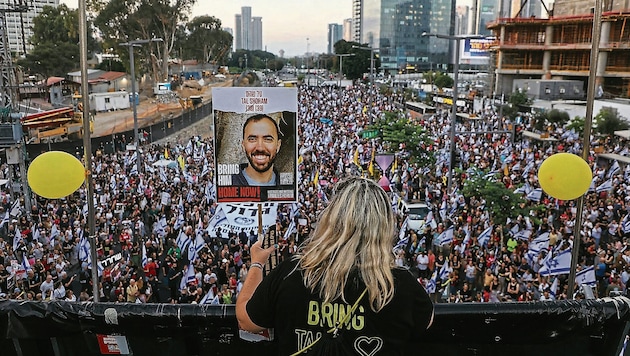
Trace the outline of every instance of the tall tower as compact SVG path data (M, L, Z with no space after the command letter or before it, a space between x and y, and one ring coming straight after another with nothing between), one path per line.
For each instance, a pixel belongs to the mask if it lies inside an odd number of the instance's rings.
M363 34L362 22L363 18L363 0L353 0L352 5L352 24L353 28L352 33L353 31L352 41L361 43Z
M344 19L343 24L343 39L347 41L352 41L353 39L353 32L352 34L353 26L353 22L352 18L347 18L349 19Z
M234 37L235 41L234 48L237 49L241 49L243 48L242 35L242 19L241 14L235 14L235 32Z
M22 56L31 51L33 47L30 43L30 39L33 34L33 19L37 16L42 13L44 6L58 7L60 0L0 0L0 8L6 9L21 3L28 3L29 9L23 12L8 12L5 14L6 28L8 39L8 45L11 52L16 53Z
M328 43L328 54L330 54L334 53L334 44L342 39L343 31L343 26L339 24L329 24L328 27L328 37L327 35Z
M252 43L252 47L249 49L256 50L262 50L262 17L254 16L256 17L252 17L252 25L251 29Z
M243 48L247 50L251 50L253 46L252 45L252 41L253 39L251 35L252 21L251 11L251 7L245 6L241 8L241 15L242 19L241 24L242 40L242 44Z

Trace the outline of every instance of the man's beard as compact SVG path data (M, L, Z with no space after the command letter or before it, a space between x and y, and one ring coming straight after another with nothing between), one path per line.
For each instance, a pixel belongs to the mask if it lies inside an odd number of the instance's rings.
M268 152L262 151L253 151L251 154L247 155L247 158L251 167L256 171L260 173L264 173L268 171L268 170L272 168L275 161L276 155L269 154ZM253 157L257 155L264 155L269 157L268 162L263 166L262 167L256 164Z

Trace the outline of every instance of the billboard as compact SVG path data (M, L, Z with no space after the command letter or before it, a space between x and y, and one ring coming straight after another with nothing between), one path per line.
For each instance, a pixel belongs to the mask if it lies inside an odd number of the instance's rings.
M230 87L230 88L212 88L214 120L214 138L215 172L217 192L217 203L233 202L294 202L297 198L297 89L276 87Z
M464 40L464 45L460 54L461 63L477 65L481 65L488 64L490 55L490 48L495 44L495 40L490 38L472 39L468 38Z

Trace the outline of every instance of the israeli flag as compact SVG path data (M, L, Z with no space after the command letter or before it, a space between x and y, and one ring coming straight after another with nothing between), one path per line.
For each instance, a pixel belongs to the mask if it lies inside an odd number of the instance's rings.
M486 246L488 243L490 239L493 229L493 228L494 227L490 226L484 230L478 237L478 241L481 246Z
M186 251L191 243L191 239L185 234L183 230L182 229L176 239L176 243L178 247L179 247L181 251Z
M545 260L539 271L539 274L545 276L564 274L568 274L570 272L571 262L571 249L567 249L562 251L555 255L555 257L547 258ZM553 255L550 252L549 256Z
M445 245L451 243L453 240L453 236L454 230L453 226L451 226L440 234L438 237L439 244L441 245Z
M588 267L583 269L576 273L576 277L575 282L579 285L584 285L582 284L591 285L596 285L597 281L595 275L594 266L590 266Z
M607 181L596 187L595 191L598 193L612 190L613 187L611 179L607 180Z
M439 272L439 279L443 281L448 279L449 275L452 271L452 269L449 265L449 261L450 260L446 259Z
M438 270L434 271L431 278L428 282L426 287L426 291L428 294L432 294L436 292L437 286L437 271Z
M527 194L526 199L531 200L539 203L542 198L543 190L540 188L536 188Z
M623 233L625 234L630 233L630 214L627 214L622 221L621 225Z
M408 220L409 218L407 217L402 224L399 231L399 240L403 240L405 238L406 232L408 225Z
M610 167L606 176L607 179L610 179L621 170L619 163L616 159L611 167Z
M220 303L217 296L214 295L212 288L211 287L207 294L201 299L202 300L198 303L202 305L204 304L215 305L219 305Z
M193 263L189 264L185 275L181 278L180 285L180 290L185 289L190 282L194 282L196 278L195 277L195 273Z
M144 241L142 244L142 265L143 269L147 264L148 262L148 258L145 243L144 245Z

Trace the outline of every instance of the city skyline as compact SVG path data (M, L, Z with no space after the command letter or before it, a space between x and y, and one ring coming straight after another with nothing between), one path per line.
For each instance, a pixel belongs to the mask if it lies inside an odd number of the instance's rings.
M300 56L307 52L326 53L328 24L333 23L342 24L344 19L351 18L352 0L304 0L300 1L286 0L243 0L218 3L217 1L198 1L193 8L190 18L206 15L213 16L221 20L222 27L232 28L234 36L235 20L235 15L240 13L243 6L250 6L256 15L262 17L263 34L262 45L263 49L278 56L280 49L284 50L285 57ZM60 2L72 8L78 8L78 0L60 0Z

